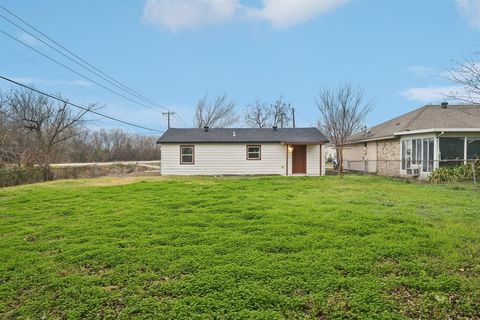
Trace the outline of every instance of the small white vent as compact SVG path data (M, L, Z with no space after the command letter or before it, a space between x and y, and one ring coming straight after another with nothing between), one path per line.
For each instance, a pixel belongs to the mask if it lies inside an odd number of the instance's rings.
M237 132L233 131L233 137L236 137L236 133Z

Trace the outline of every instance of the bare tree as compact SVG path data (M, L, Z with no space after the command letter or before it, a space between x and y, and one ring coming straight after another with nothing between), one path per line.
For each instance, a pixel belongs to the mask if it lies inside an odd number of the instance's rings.
M462 61L457 61L454 67L450 72L451 80L458 84L464 88L463 92L452 92L449 98L471 104L476 104L480 103L480 63L475 61L474 59L465 57ZM479 56L480 58L480 53L478 53L473 56Z
M271 110L266 104L261 102L257 99L253 104L247 105L244 115L245 124L249 127L260 128L266 128L270 126Z
M250 127L254 127L263 128L272 127L276 126L281 128L288 127L291 123L291 118L292 108L291 104L283 101L283 97L279 97L273 104L269 105L261 102L257 99L253 104L247 106L244 115L245 124Z
M57 154L57 146L70 139L80 134L85 123L85 115L91 110L96 109L96 105L92 104L85 107L85 110L74 112L66 102L61 102L53 101L49 98L43 95L27 90L14 90L6 98L7 116L16 130L20 131L27 137L33 141L36 154L35 163L43 167L45 180L51 179L50 169L49 165L54 161Z
M11 94L7 95L0 92L0 163L7 164L14 164L18 166L27 165L33 165L35 162L35 158L38 153L37 150L37 146L31 136L27 132L20 122L13 117L9 102Z
M290 124L292 119L291 118L292 107L290 103L287 103L283 101L283 97L279 97L271 107L272 126L276 126L281 128L288 127Z
M87 123L86 114L97 107L92 104L86 107L86 110L79 111L70 109L68 103L60 102L26 90L24 91L11 91L4 95L0 90L0 166L31 166L37 165L43 168L45 180L51 178L50 163L57 162L121 161L136 160L156 160L160 158L160 151L156 143L157 137L132 133L119 129L92 131L86 127Z
M98 131L89 132L84 135L82 134L69 141L69 145L66 149L64 161L68 162L73 161L81 162L98 161L102 162L119 161L148 160L156 160L160 158L159 149L156 143L158 137L152 136L145 136L128 132L122 129L117 128L108 130L102 129Z
M213 103L208 102L206 95L198 101L195 114L194 126L198 128L208 127L215 128L220 128L227 127L239 121L239 117L235 114L235 104L233 101L229 100L227 95L223 94L215 99Z
M318 97L315 101L320 111L319 127L325 133L327 137L337 150L337 157L339 165L339 172L343 173L343 148L349 137L362 130L366 116L370 111L372 107L372 103L364 100L364 90L359 88L353 88L351 84L347 83L336 89L326 89L319 92Z

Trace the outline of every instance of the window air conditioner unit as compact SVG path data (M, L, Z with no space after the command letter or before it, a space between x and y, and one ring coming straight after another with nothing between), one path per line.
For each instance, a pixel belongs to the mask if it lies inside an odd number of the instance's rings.
M418 177L420 174L420 165L416 164L412 164L411 167L411 176L414 177Z

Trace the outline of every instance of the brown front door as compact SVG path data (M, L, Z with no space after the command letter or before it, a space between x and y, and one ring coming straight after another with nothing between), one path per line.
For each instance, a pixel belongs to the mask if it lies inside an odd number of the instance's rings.
M301 173L306 174L306 145L294 145L293 147L292 160L292 172L293 174L297 174Z

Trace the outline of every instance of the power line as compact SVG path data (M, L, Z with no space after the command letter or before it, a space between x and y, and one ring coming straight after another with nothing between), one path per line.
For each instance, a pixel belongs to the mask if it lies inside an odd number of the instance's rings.
M160 130L154 129L139 125L126 121L108 115L94 110L89 109L77 104L68 101L48 93L38 90L34 88L21 83L9 78L0 75L0 79L11 83L48 97L61 102L83 110L97 115L114 121L135 127L142 129L160 133L165 132Z
M48 43L35 35L16 23L4 16L4 15L0 14L0 18L2 18L15 26L42 43L63 56L81 67L107 82L113 85L123 91L125 91L129 94L148 103L155 105L154 102L144 97L125 86L119 85L113 81L93 70L62 52ZM161 106L160 108L164 109Z
M52 49L66 57L70 60L92 73L106 81L127 92L132 95L145 101L159 108L159 109L168 110L152 100L131 89L127 86L123 84L91 64L47 35L31 24L17 15L0 4L0 8L1 8L8 13L53 43L68 53L96 71L93 71L89 68L68 56L39 38L23 28L14 22L2 15L0 16L6 20L43 43ZM97 74L100 73L101 75Z
M186 126L184 127L188 127L188 125L183 120L178 113L175 113L175 114L173 118L174 122L176 118L177 121L175 121L179 124Z
M0 9L2 9L10 15L27 26L46 39L69 54L68 55L48 43L5 16L0 14L2 18L28 34L55 51L96 76L125 92L157 108L170 112L170 110L130 88L124 84L107 74L67 48L57 41L53 39L21 17L0 4ZM94 81L56 61L55 62L70 71L94 83L107 90L135 103L153 110L155 109L128 98ZM45 57L53 61L52 58L27 45L26 43L21 43ZM177 114L177 118L183 125L188 126L181 116ZM18 42L19 39L12 38ZM78 62L76 59L77 59L83 63ZM6 34L11 37L11 35Z
M72 80L65 77L59 73L49 68L44 65L33 60L14 50L4 46L0 44L0 48L2 48L7 51L14 55L16 55L27 61L48 71L63 79L68 81L72 81ZM97 92L94 93L98 94Z
M16 55L29 62L46 70L55 75L68 82L74 82L74 80L66 77L63 75L40 63L29 58L12 49L11 49L0 44L0 47L14 55ZM87 86L84 88L89 91L90 91L96 95L102 95L99 92Z
M185 127L189 127L188 126L181 116L177 113L175 113L174 116L174 118L176 118L180 124L184 125Z
M49 68L44 65L25 56L16 51L6 47L1 44L0 43L0 48L2 48L7 51L8 51L12 54L16 55L27 61L48 71L67 81L74 81L71 79L67 78L59 73ZM100 93L88 87L84 89L88 90L97 95L101 94ZM184 123L183 121L182 119L182 123Z
M38 50L26 43L18 39L4 31L0 29L0 33L1 33L14 40L22 44L27 47L46 58L65 68L70 71L87 80L111 92L132 102L143 106L152 110L159 111L159 110L137 101L116 91L111 89L104 85L88 77L73 69L51 57Z
M316 125L301 114L298 112L299 111L295 109L295 113L298 115L310 125L313 127L317 127L317 125Z

